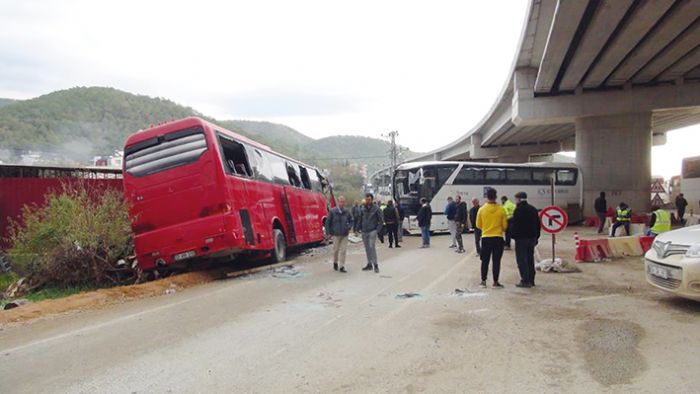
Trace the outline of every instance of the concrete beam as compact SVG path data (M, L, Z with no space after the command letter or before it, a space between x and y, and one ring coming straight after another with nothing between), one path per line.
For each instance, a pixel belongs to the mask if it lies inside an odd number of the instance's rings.
M652 80L687 54L697 47L700 40L700 19L692 27L687 30L673 42L670 46L660 53L642 69L633 79L633 83L646 83Z
M672 81L682 77L687 74L696 67L700 65L700 45L661 74L658 78L659 81Z
M700 13L700 2L696 1L682 1L654 29L644 40L641 44L634 49L613 73L605 84L613 86L622 86L628 81L653 58L658 54L689 26L695 21ZM650 80L659 74L657 73L650 76L645 82ZM636 76L634 82L640 82Z
M642 0L641 4L635 10L629 21L620 31L606 50L587 75L583 83L584 88L595 88L599 87L627 55L666 12L673 4L675 0Z
M617 0L613 1L606 1L598 6L592 18L591 23L584 34L572 59L559 85L559 91L573 91L579 84L585 73L596 58L611 35L614 31L629 8L633 4L634 0Z
M559 1L555 12L554 19L550 30L541 64L540 64L535 87L535 92L549 92L553 87L560 68L578 27L589 2L587 1Z
M532 93L516 91L514 96L513 121L517 126L522 126L564 123L573 123L579 118L599 116L607 116L644 111L683 109L688 109L700 106L700 85L696 83L687 83L682 85L646 87L626 90L586 92L578 95L569 95L542 97L533 97Z
M530 155L541 154L550 154L562 151L562 143L558 142L552 142L541 144L527 144L510 146L490 147L480 147L473 152L470 157L474 160L494 160L500 162L527 162Z

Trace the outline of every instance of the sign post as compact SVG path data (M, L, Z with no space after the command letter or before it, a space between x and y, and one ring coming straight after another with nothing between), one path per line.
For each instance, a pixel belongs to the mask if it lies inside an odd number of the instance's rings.
M555 234L564 230L568 223L568 216L562 208L553 205L544 208L540 213L540 222L542 230L552 235L552 262L554 262L555 256Z

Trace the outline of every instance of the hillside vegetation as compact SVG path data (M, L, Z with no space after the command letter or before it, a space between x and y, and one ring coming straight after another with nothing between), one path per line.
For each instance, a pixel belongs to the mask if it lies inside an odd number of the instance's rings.
M137 95L111 88L97 87L77 87L54 92L33 99L18 101L0 98L0 148L16 152L30 149L52 153L67 153L74 157L86 158L92 155L108 154L121 149L127 136L136 131L157 123L192 116L199 116L267 145L280 152L325 168L347 166L353 163L367 164L370 173L388 163L387 153L390 145L385 141L373 138L353 136L338 136L316 139L307 136L287 126L268 122L241 120L217 120L200 113L192 108L180 105L167 99ZM404 157L410 157L413 153L407 152Z

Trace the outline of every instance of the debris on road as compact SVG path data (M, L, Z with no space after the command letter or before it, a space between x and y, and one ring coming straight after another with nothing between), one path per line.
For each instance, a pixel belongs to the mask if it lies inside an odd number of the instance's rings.
M298 270L292 265L285 265L287 266L278 267L273 269L271 275L272 277L285 279L294 278L299 278L305 276L305 274Z
M567 273L582 272L579 268L568 263L559 258L555 258L553 263L551 259L545 259L540 261L535 264L536 269L543 272L550 272Z
M26 299L17 299L7 303L4 307L4 309L7 310L19 307L19 306L31 303L32 302Z
M352 235L349 235L348 238L348 240L350 243L357 244L362 242L362 240L360 237Z
M481 292L473 292L467 288L456 288L452 293L453 296L462 297L462 298L475 297L480 297L485 296L488 294Z
M419 293L412 292L409 292L405 293L397 294L395 298L400 299L418 298L422 298L422 295Z

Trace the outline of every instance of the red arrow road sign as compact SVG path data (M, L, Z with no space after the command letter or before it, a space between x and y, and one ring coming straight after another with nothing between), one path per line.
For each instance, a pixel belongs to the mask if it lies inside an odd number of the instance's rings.
M548 233L553 234L558 233L564 230L568 223L568 216L565 211L561 208L557 206L548 206L543 209L540 213L540 222L542 230Z

